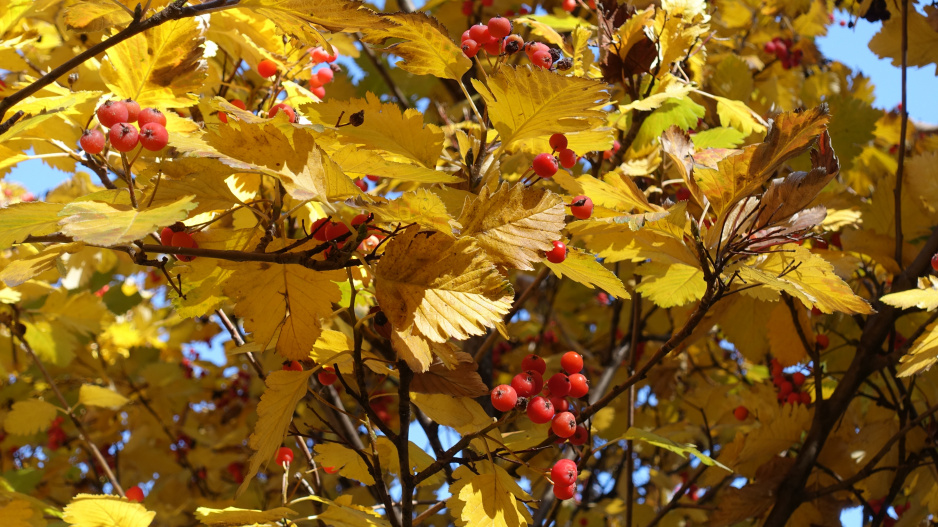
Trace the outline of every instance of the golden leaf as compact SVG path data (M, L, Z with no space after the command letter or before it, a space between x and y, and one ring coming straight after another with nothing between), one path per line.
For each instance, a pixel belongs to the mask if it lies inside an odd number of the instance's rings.
M529 187L519 184L510 187L506 182L493 192L485 186L476 199L465 206L458 221L462 227L461 236L471 236L496 264L521 270L534 269L532 264L543 258L541 253L552 249L552 241L559 240L566 213L562 198L546 189Z
M929 369L938 361L938 321L927 326L924 333L915 342L907 354L901 357L898 372L898 377L905 377L924 372Z
M114 495L101 495L79 494L65 507L62 518L65 522L78 527L149 527L157 513L149 511L142 505Z
M477 373L478 365L472 356L464 352L456 351L455 356L457 363L451 367L441 362L431 364L427 372L414 374L410 387L411 391L418 393L428 393L445 394L464 397L480 397L489 393L489 388L482 380L481 376Z
M773 355L783 367L789 367L808 359L808 352L798 333L790 311L785 302L777 302L769 315L767 323L769 345ZM798 314L798 323L807 340L809 345L813 345L815 338L814 332L811 328L806 309L796 304L794 309Z
M761 118L750 109L744 102L737 100L733 100L717 96L717 113L720 118L721 125L732 127L739 130L748 136L753 133L759 133L764 132L767 128L761 123Z
M240 279L227 281L224 285L225 294L236 300L235 314L244 320L245 329L253 333L253 337L265 350L278 333L277 350L285 359L298 360L306 358L321 333L321 320L332 313L332 303L340 301L341 293L335 281L342 281L345 277L341 271L317 272L298 265L282 265L260 262L221 262L218 266L235 271ZM268 250L276 250L283 241L269 245Z
M4 527L32 527L32 523L30 520L34 514L33 508L30 503L24 500L15 499L0 505L0 518L3 518Z
M630 295L619 278L602 264L598 262L595 256L573 248L568 248L567 258L562 262L557 264L545 260L543 263L551 269L558 277L571 279L591 289L597 287L618 298L628 299Z
M50 234L58 230L59 213L64 205L48 203L38 202L22 202L0 209L0 223L3 227L0 231L0 249L4 249L15 243L21 242L29 236L37 236Z
M561 76L549 71L530 67L503 67L494 75L490 75L486 85L473 78L473 85L485 101L491 120L502 140L502 148L511 148L514 144L527 140L547 137L553 134L582 131L602 125L606 116L602 109L608 101L609 96L603 83L582 78Z
M400 474L400 465L397 447L391 440L384 436L379 436L376 442L376 450L382 462L382 467L392 474ZM429 454L412 442L408 442L408 452L411 474L416 474L430 466L435 461ZM420 482L417 486L433 488L445 482L445 473L441 472L440 471Z
M351 495L347 494L338 497L333 501L313 495L308 498L325 504L329 507L321 514L316 517L320 520L330 527L390 527L390 523L377 512L370 508L353 505Z
M366 203L362 204L368 211L374 213L380 222L405 224L416 223L428 229L435 230L451 236L453 235L452 226L455 222L449 214L443 201L437 194L424 188L420 188L413 192L408 192L390 201L377 198L373 204Z
M140 210L125 206L116 206L96 201L75 201L65 206L59 213L62 232L78 241L83 241L90 244L106 246L129 243L142 238L161 227L186 219L189 211L198 206L193 201L194 196L187 196L167 205Z
M331 158L339 165L346 174L353 174L363 177L367 175L376 175L385 178L422 183L460 183L462 179L442 171L425 167L421 165L391 161L381 154L370 150L365 150L353 145L345 145L341 149L330 153Z
M313 370L297 371L280 371L272 371L265 380L267 388L261 396L257 409L258 419L254 430L247 443L254 452L250 458L248 471L236 494L242 495L261 466L269 461L283 442L297 405L307 392L307 384Z
M95 385L83 384L80 389L78 402L84 405L102 407L117 410L129 402L128 398L113 390Z
M315 459L320 465L337 469L338 474L344 477L356 480L366 485L373 485L375 481L361 455L354 450L337 443L318 443L314 446L315 454Z
M11 410L6 416L3 425L7 433L18 435L29 435L46 430L58 413L57 407L45 401L35 399L14 402Z
M132 20L130 13L114 0L68 0L63 7L65 24L71 29L80 29L90 32L101 31L128 25Z
M216 160L192 158L179 158L170 163L163 163L158 167L163 177L158 184L151 178L154 184L146 189L139 202L158 207L172 203L186 196L197 196L198 202L196 207L189 213L194 216L207 212L229 209L240 202L231 190L226 182L232 170ZM152 196L155 189L156 195Z
M241 9L249 9L264 19L272 20L285 34L293 36L307 43L318 42L323 45L329 46L320 33L319 27L335 32L354 32L387 25L374 12L361 2L349 0L245 0L236 5Z
M11 287L15 287L41 274L54 268L64 254L77 252L83 248L84 244L79 242L48 246L39 253L12 261L0 271L0 281Z
M121 99L132 98L142 107L162 108L191 106L196 100L189 94L201 91L208 69L203 57L203 25L193 17L178 20L170 20L115 45L108 50L106 60L102 62L100 74L108 88Z
M789 244L781 247L788 252L778 252L762 255L753 259L739 269L739 275L746 282L755 282L763 284L777 291L784 291L801 300L806 306L815 307L827 314L836 311L851 314L870 314L874 311L865 300L857 296L844 281L835 274L831 264L818 255L811 253L809 249L797 245Z
M747 147L739 154L726 158L719 162L717 169L699 167L695 172L699 186L710 201L716 214L722 214L729 209L740 199L760 188L784 161L799 154L808 148L812 140L823 131L828 119L826 106L822 106L800 113L787 113L777 116L767 134L764 142Z
M485 328L500 325L502 316L510 309L513 298L511 286L496 270L492 262L467 238L455 240L442 234L421 232L418 226L412 226L388 243L384 255L376 267L376 297L394 328L400 331L411 327L430 340L436 342L445 342L452 338L460 340L472 335L484 334Z
M227 507L223 509L215 509L204 507L198 507L195 512L196 518L204 525L215 527L237 527L249 524L268 524L297 515L294 510L284 507L279 507L264 511Z
M433 421L445 426L453 428L463 436L480 431L494 421L474 399L466 397L458 397L442 394L432 394L412 393L411 398L415 405L419 408Z
M636 287L636 291L649 299L657 305L665 308L683 305L701 299L706 289L702 270L698 267L678 263L664 264L653 262L648 262L636 268L635 273L643 276L642 282Z
M455 480L450 487L451 497L446 501L457 526L471 526L484 525L494 527L523 527L533 521L524 503L533 499L518 486L514 479L502 468L489 462L482 462L473 464L478 473L474 473L468 466L461 466L454 471L453 476Z
M929 20L916 9L909 9L908 14L907 36L908 34L907 63L909 67L922 67L938 63L938 32L929 24ZM902 18L897 9L889 19L883 21L881 29L869 42L869 47L879 58L890 58L893 67L900 67L902 62Z
M902 309L907 309L915 307L929 311L938 308L938 278L931 275L919 278L919 288L885 295L879 299L884 303Z
M365 30L365 36L372 42L382 42L390 38L403 40L382 50L404 59L395 64L398 68L416 75L431 75L442 78L460 81L462 77L472 66L472 62L448 36L448 31L437 20L422 12L400 13L384 16L383 19L391 23L386 27L374 30Z
M607 173L603 181L587 174L574 178L564 172L558 172L553 179L571 195L587 195L599 206L625 212L635 211L644 212L660 210L660 207L652 206L630 178L616 173Z

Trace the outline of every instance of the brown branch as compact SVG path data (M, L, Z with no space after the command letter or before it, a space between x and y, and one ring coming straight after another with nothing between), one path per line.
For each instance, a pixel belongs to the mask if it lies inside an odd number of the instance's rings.
M414 373L404 360L399 360L397 364L399 375L399 387L398 385L400 431L396 442L400 469L401 499L401 527L413 527L413 495L415 487L414 476L411 472L409 456L410 400L410 386Z
M125 28L116 34L76 55L26 87L0 101L0 120L10 108L54 82L74 68L119 43L147 30L158 26L169 21L193 17L233 7L238 4L240 0L212 0L201 4L191 5L186 5L185 0L177 0L166 6L163 10L144 20L134 20ZM0 134L4 134L12 123L7 127L8 121L0 126Z
M901 216L902 208L901 202L904 165L906 150L906 138L908 122L907 78L908 58L908 18L909 4L908 0L902 0L901 33L901 96L899 153L894 192L894 209L895 237L896 244L895 251L895 259L901 270L902 266L902 251L903 243L902 220Z

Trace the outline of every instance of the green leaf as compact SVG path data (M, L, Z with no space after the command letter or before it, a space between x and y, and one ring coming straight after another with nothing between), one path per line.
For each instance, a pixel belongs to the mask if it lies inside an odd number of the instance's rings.
M641 441L652 445L675 453L686 459L688 454L692 454L700 460L704 464L708 466L717 466L729 472L733 472L732 470L714 459L702 453L693 444L680 444L659 435L634 427L630 427L620 439Z
M710 148L735 148L743 143L747 135L735 128L727 127L715 127L713 128L699 132L691 136L695 147L700 150Z
M688 97L670 99L649 115L642 124L634 143L635 148L649 144L656 139L666 130L672 126L677 126L685 131L695 128L699 118L703 118L706 113L706 109Z

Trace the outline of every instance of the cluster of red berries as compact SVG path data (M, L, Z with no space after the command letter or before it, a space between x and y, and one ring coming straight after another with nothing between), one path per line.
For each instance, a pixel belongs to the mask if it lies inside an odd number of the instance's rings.
M240 462L231 462L226 468L233 481L237 484L241 484L244 479L244 464Z
M335 383L338 379L333 367L329 366L325 366L317 373L317 377L320 383L324 386L329 386ZM282 368L285 371L304 371L303 365L299 362L294 360L284 362Z
M776 359L772 359L770 364L773 377L773 383L777 390L777 398L780 403L785 404L796 404L800 403L806 405L811 404L811 397L809 393L801 390L807 376L801 372L796 372L792 374L786 374L783 367Z
M221 389L213 392L213 402L216 409L222 409L226 407L234 401L239 399L243 402L247 402L249 398L249 386L251 377L249 373L240 369L223 390Z
M551 430L558 438L558 442L568 441L573 445L579 446L585 444L589 436L588 428L576 422L578 410L571 400L583 397L590 391L587 377L581 373L583 366L583 357L575 351L569 351L561 357L561 371L554 374L545 382L543 378L547 368L545 360L534 353L527 356L521 362L522 372L514 376L510 385L499 385L491 391L491 400L494 408L502 412L507 412L517 407L524 408L529 419L536 424L551 423ZM576 492L577 464L568 458L557 462L551 470L555 496L559 499L571 499Z
M509 56L524 50L528 58L535 66L547 69L563 58L560 50L549 47L545 44L537 42L525 42L521 36L516 34L511 34L513 27L511 21L507 18L497 16L490 19L488 24L475 24L461 35L461 48L467 57L472 58L476 56L478 52L484 50L488 55L496 57L504 55ZM566 69L570 64L566 63L560 69Z
M311 228L312 235L314 239L322 242L327 242L336 240L351 233L349 227L344 223L331 221L327 218L322 218L313 223ZM361 252L369 252L375 249L380 242L386 236L379 234L372 234L360 242L357 249ZM375 217L371 214L363 214L356 215L350 222L353 228L357 228L364 224L370 223ZM337 242L340 247L344 246L348 247L347 239ZM331 252L331 247L323 253L328 257Z
M841 236L839 232L835 232L830 235L829 240L822 238L817 238L813 239L812 243L812 247L819 249L830 250L830 246L834 246L838 249L842 250Z
M781 61L783 68L787 70L800 65L804 53L800 49L792 50L793 42L791 39L776 37L774 39L766 43L763 48L766 53L773 54Z
M173 226L163 228L160 234L160 240L162 245L171 247L192 248L198 248L198 244L189 233L185 231L185 227L179 223ZM195 259L195 256L191 256L176 254L175 257L182 262L189 262Z
M611 148L605 151L603 151L602 156L603 160L608 160L612 158L618 151L621 147L619 140L614 140Z
M567 148L569 142L563 133L554 133L549 139L549 143L552 149L551 153L542 153L537 155L532 162L532 169L541 178L548 179L554 176L557 172L560 166L567 168L571 168L578 162L578 157L572 149Z
M100 124L109 129L107 139L99 128L85 129L79 141L81 148L86 152L93 155L101 153L104 149L107 140L112 147L119 152L129 152L139 145L143 148L152 151L162 150L168 144L168 133L166 129L166 117L158 110L154 108L141 109L139 105L131 99L121 101L109 101L97 108L96 115ZM138 123L139 130L132 123Z
M64 444L67 438L65 433L61 426L64 421L63 416L57 416L53 421L47 433L48 436L47 441L47 447L51 450L56 450Z
M870 500L868 502L873 515L874 516L879 514L885 504L885 498L880 498L876 499ZM893 505L893 508L896 514L899 518L907 511L911 508L911 502L908 502L903 505ZM893 527L899 521L885 514L882 525L885 527Z

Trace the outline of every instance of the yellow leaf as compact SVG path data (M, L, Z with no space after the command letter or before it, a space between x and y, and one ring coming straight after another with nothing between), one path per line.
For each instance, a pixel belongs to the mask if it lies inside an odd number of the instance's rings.
M64 254L77 252L83 248L84 244L79 242L65 244L53 245L46 248L37 254L12 261L0 271L0 281L11 287L15 287L41 274L54 268Z
M604 83L576 77L561 76L540 68L520 67L503 67L494 75L490 75L486 85L473 78L473 84L486 103L490 117L502 141L502 148L511 148L514 144L527 140L547 137L553 134L582 131L604 124L605 114L602 109L606 104L609 96Z
M938 322L927 325L925 333L917 339L911 349L900 360L900 364L898 368L898 376L903 377L909 376L923 372L931 368L938 360Z
M307 392L307 384L313 370L297 371L278 370L270 373L265 382L267 387L257 406L258 419L254 430L247 443L254 452L250 458L248 471L237 492L238 496L244 492L261 466L269 461L283 442L297 405Z
M755 115L751 109L743 102L739 100L733 100L722 97L715 96L717 103L717 113L723 126L729 126L737 129L747 135L754 133L760 133L766 130L765 126L760 122L762 119Z
M58 214L64 205L48 203L38 202L22 202L0 209L0 225L4 225L0 232L0 249L4 249L15 243L21 242L29 236L37 236L50 234L58 230Z
M77 335L70 329L61 324L53 324L46 320L36 320L32 322L24 322L26 329L25 337L39 357L44 360L63 367L68 365L74 357L74 349L78 344Z
M227 281L224 285L225 294L237 301L235 313L244 320L245 329L253 333L253 337L265 350L278 333L277 352L289 360L300 360L306 358L321 332L321 320L332 313L332 303L340 301L341 293L335 281L342 281L345 277L341 271L317 272L298 265L282 265L259 262L222 262L218 265L236 272L240 279ZM269 246L268 250L275 250L284 243L279 240Z
M374 213L380 222L407 224L416 223L422 226L452 236L452 225L454 221L447 211L445 204L438 195L424 188L420 188L413 192L404 193L397 198L389 201L377 198L373 204L366 203L362 205L370 212Z
M781 301L776 303L769 316L767 323L769 345L773 355L783 367L789 367L808 359L808 351L799 336L790 311L785 302ZM807 316L807 310L795 303L795 309L798 314L798 322L809 344L815 343L815 336Z
M352 350L354 348L354 344L348 336L341 332L333 330L324 329L317 340L316 340L312 350L309 354L309 358L318 364L327 365L338 364L340 369L343 373L352 371L353 362L354 362L350 353L336 357L336 355Z
M811 413L805 405L799 404L780 404L774 403L762 406L763 410L758 412L756 416L760 425L744 436L745 443L739 453L737 461L730 465L736 472L744 476L751 477L755 474L756 469L779 454L796 445L805 430L811 423Z
M382 517L382 515L370 508L353 505L351 495L340 495L333 501L313 495L309 496L310 499L326 504L328 508L321 514L316 518L331 527L390 527L390 523Z
M658 208L650 205L645 196L635 185L631 178L615 173L607 173L603 181L587 174L574 178L565 172L558 172L553 179L571 195L587 195L599 206L625 212L636 210L642 212L651 211Z
M453 428L463 436L477 432L493 422L492 418L486 414L482 407L474 399L466 397L458 397L442 394L433 394L411 393L412 401L433 421L445 426Z
M650 111L658 108L670 99L674 98L679 99L685 97L694 90L692 85L677 81L673 75L668 74L660 82L655 84L655 90L647 97L633 101L625 105L618 106L620 114L635 110L640 111Z
M79 403L91 406L105 407L113 410L117 410L129 402L127 398L115 391L107 388L87 384L83 384L80 389L79 396Z
M264 524L275 523L282 519L298 515L295 511L285 507L280 507L264 511L227 507L223 509L215 509L200 507L195 510L195 516L202 524L214 527L237 527L250 524Z
M591 289L597 287L618 298L628 299L630 295L616 275L602 264L598 262L595 256L573 248L568 248L567 258L562 262L557 264L544 260L545 264L560 278L566 277L584 285Z
M664 308L679 306L701 299L706 289L702 270L697 267L683 264L664 264L653 262L649 262L638 267L635 273L643 276L642 282L636 287L636 291L641 293L657 305Z
M422 372L427 371L433 359L430 347L431 342L422 336L413 333L413 325L400 331L392 328L391 339L391 345L393 350L397 353L398 357L404 360L413 371L418 372Z
M397 446L385 436L380 436L376 442L376 449L381 460L383 468L386 466L387 471L393 474L400 474L400 465ZM413 442L408 442L408 452L411 474L416 474L428 467L435 461L432 457ZM435 487L441 484L445 481L445 474L441 471L420 482L417 487Z
M460 81L462 77L472 66L472 62L448 36L448 31L437 20L422 12L402 13L384 16L384 20L390 22L389 26L378 30L365 31L365 35L370 41L382 42L390 38L403 40L382 50L404 59L395 64L398 68L416 75L431 75L442 78Z
M190 106L196 101L189 93L199 93L209 70L203 58L204 25L195 18L184 18L179 20L171 20L117 44L107 51L107 58L101 63L100 74L109 89L121 99L131 98L137 101L141 107L152 107L161 108Z
M101 495L79 494L64 508L63 520L68 523L77 527L148 527L155 517L156 513L148 511L144 506L113 495Z
M463 179L441 171L415 164L397 162L389 160L377 152L362 149L354 145L346 145L337 151L330 152L330 156L342 169L347 174L353 174L363 177L367 175L376 175L386 178L423 183L459 183Z
M928 311L938 308L938 278L931 275L919 278L919 288L886 295L879 298L883 303L902 309L908 309L914 307Z
M481 376L477 373L478 365L472 356L464 352L458 351L454 353L457 364L449 365L439 362L431 364L426 372L419 372L414 374L410 387L411 391L418 393L430 393L445 394L464 397L480 397L489 393L489 388L482 380Z
M753 84L752 73L747 62L737 54L730 52L712 58L718 60L712 76L709 80L709 86L714 94L730 100L748 101L753 92ZM695 144L697 143L695 135Z
M502 317L511 307L513 296L510 284L497 272L492 262L476 247L471 239L454 240L440 233L423 232L416 226L412 226L388 243L384 255L376 267L376 296L394 328L400 331L411 327L430 340L436 342L445 342L452 338L460 340L472 335L483 335L486 328L500 326Z
M529 187L519 184L510 187L506 182L493 192L486 186L476 199L465 206L458 221L462 227L461 236L471 236L497 265L523 270L533 269L532 263L539 261L542 253L552 248L552 241L559 239L566 213L562 198L546 189Z
M119 4L111 0L68 0L64 6L64 20L69 29L81 29L88 32L95 32L125 26L132 21L131 15Z
M314 104L303 108L310 121L333 127L343 111L346 116L364 110L364 123L360 126L343 126L336 131L343 141L399 155L414 161L426 168L435 169L438 160L443 147L444 134L440 128L432 124L424 125L424 114L414 109L408 109L402 113L397 104L390 102L382 103L376 95L369 92L364 99L354 99L346 101L334 101L330 100L329 104Z
M749 195L764 184L784 161L806 150L810 145L812 140L823 131L828 119L826 107L822 106L800 113L787 113L777 116L767 134L764 142L746 147L741 153L721 160L715 169L700 167L695 170L695 176L701 189L710 201L716 214L722 214L729 209L741 198Z
M356 451L337 443L319 443L314 446L315 454L315 459L321 466L335 468L341 476L359 481L366 485L373 485L375 481L362 457Z
M758 256L739 269L740 277L746 282L758 282L778 291L784 291L799 299L808 307L815 307L828 314L836 311L848 314L870 314L874 311L865 300L855 295L848 285L834 273L832 265L820 256L812 253L809 249L792 244L778 247L789 252L777 252Z
M908 37L907 64L912 67L921 67L938 63L938 32L929 24L928 19L915 8L909 10L907 32ZM891 58L893 66L900 68L902 51L902 18L897 10L892 12L893 16L887 20L883 21L881 29L869 42L869 47L879 58Z
M198 201L197 206L189 212L193 216L208 212L228 209L240 203L225 181L231 175L231 169L214 160L191 158L180 158L168 163L161 163L158 168L162 175L158 186L152 178L153 185L147 188L139 202L158 207L167 205L187 196L197 196ZM152 196L155 188L156 195Z
M371 9L361 2L350 0L245 0L236 5L240 9L249 9L261 17L272 21L286 34L303 40L307 43L318 42L323 45L329 46L319 31L319 26L333 32L356 32L386 25Z
M0 505L0 518L3 518L4 527L31 527L33 523L29 520L33 517L33 509L30 503L24 500L14 499L4 504Z
M46 430L58 413L57 407L45 401L30 399L13 403L12 410L7 414L3 424L7 433L18 435L29 435Z
M107 246L128 243L142 238L161 227L183 220L188 216L188 212L197 206L191 195L167 205L141 210L94 201L76 201L65 206L59 213L62 232L78 241L83 241L90 244Z
M531 497L519 487L512 477L499 466L486 462L481 462L474 465L479 474L474 473L468 466L461 466L454 471L453 476L455 480L450 487L451 498L446 502L448 506L457 526L522 527L533 522L523 501L530 501Z

